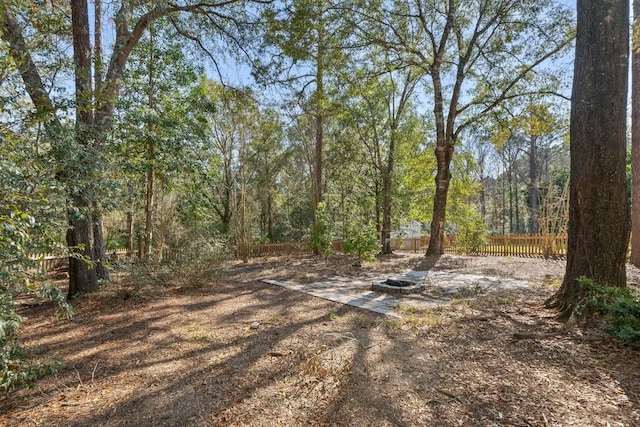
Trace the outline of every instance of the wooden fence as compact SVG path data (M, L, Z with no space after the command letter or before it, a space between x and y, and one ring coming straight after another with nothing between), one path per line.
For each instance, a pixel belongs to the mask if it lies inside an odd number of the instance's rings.
M500 256L545 257L550 258L566 256L567 236L563 235L555 237L538 235L502 235L487 237L486 242L470 254ZM313 253L307 242L300 243L285 243L251 244L244 247L249 258L269 256L279 256L297 254L308 254ZM391 238L391 249L395 251L426 252L429 242L429 237L410 238ZM449 254L464 253L464 251L460 251L455 237L447 237L444 243L444 252ZM335 240L333 248L334 252L343 252L342 242ZM240 247L236 256L241 257Z
M40 262L45 273L56 269L68 264L69 255L51 254L31 254L31 259ZM116 250L107 251L107 258L109 262L116 262L128 259L137 259L140 254L136 251L129 251L126 249L118 249ZM163 251L162 262L178 260L181 254L181 250L173 248L164 248Z
M479 255L558 258L566 256L567 236L563 235L555 237L538 235L502 235L487 237L485 243L470 253ZM302 254L309 254L313 252L307 242L250 244L237 248L236 257L241 258L244 250L248 258ZM426 252L429 242L429 237L421 237L417 238L391 238L391 245L393 251L405 251L417 253ZM41 260L44 271L50 271L68 263L68 256L49 254L33 254L32 259ZM114 251L108 251L107 255L110 262L116 262L126 259L137 259L139 255L137 251L130 252L125 249L119 249ZM445 238L444 253L454 254L459 252L455 237ZM170 261L177 260L182 252L178 249L165 248L163 252L163 261ZM333 252L344 252L343 243L339 241L333 241Z
M552 236L534 235L507 235L503 236L489 236L486 243L475 253L487 255L506 256L539 257L551 258L558 257L565 257L567 248L567 235Z
M310 254L314 252L310 247L308 242L293 242L289 243L278 243L256 244L249 244L239 246L236 252L236 257L241 258L244 253L249 258L271 256L282 256L296 254ZM334 241L331 249L335 252L343 252L343 245L342 241Z
M35 253L37 254L31 254L30 257L31 259L40 263L44 272L48 272L68 263L68 256L63 256L56 254Z

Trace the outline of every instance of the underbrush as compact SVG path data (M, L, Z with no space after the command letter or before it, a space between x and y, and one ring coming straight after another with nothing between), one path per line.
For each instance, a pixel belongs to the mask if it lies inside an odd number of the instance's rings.
M205 238L197 238L192 240L182 248L180 257L176 260L166 262L150 259L150 260L121 263L118 268L122 273L116 281L117 285L123 286L135 293L171 286L176 286L188 288L203 288L224 272L223 263L231 258L232 253L227 246L225 241L221 239Z
M576 308L574 312L577 318L589 317L599 313L607 323L607 330L623 342L635 348L640 348L640 294L637 289L606 286L601 285L586 277L579 277L578 282L587 289L588 295Z

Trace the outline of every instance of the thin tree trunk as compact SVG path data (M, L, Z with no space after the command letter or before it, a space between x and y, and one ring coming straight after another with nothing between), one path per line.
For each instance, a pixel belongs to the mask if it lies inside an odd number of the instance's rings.
M529 226L529 232L532 234L539 234L538 195L538 174L537 151L537 138L534 134L530 136L529 159L529 207L530 211Z
M107 264L106 247L106 243L104 238L103 223L102 207L100 203L95 200L92 204L92 228L94 248L94 260L96 264L96 270L97 278L101 280L108 281L110 276Z
M151 250L153 243L153 227L154 205L154 185L155 171L154 164L155 156L154 145L150 137L147 146L147 159L146 190L145 222L145 227L144 250L143 254L144 258L149 258L151 255Z
M101 102L101 96L103 73L102 50L102 0L94 0L94 55L93 59L94 65L94 89L93 93L94 111ZM107 265L107 260L105 242L103 231L103 220L102 207L98 200L93 203L92 215L94 248L94 258L96 262L96 272L98 279L106 281L109 280L109 271ZM96 138L94 142L96 145L96 152L100 152L103 148L97 144L102 141Z
M127 211L126 215L127 229L127 233L126 248L128 253L132 255L133 254L134 238L134 219L132 211Z
M517 160L517 156L513 163L513 182L514 188L513 195L514 193L515 215L515 231L517 234L521 232L520 205L519 200L518 181Z
M270 242L273 242L275 238L274 233L273 214L272 201L273 196L271 190L269 188L267 198L267 236Z
M318 219L317 216L318 204L322 202L323 194L322 196L323 154L323 139L324 134L323 130L324 122L323 109L322 105L323 99L323 70L319 64L317 74L317 83L316 96L317 100L315 128L315 144L314 167L312 190L313 191L312 198L314 218L314 224L317 224Z
M147 170L145 221L145 238L144 257L148 259L152 256L153 236L154 199L155 162L155 145L153 135L153 125L148 122L147 129ZM151 111L154 107L154 100L153 96L154 88L154 70L153 41L153 29L151 25L149 28L150 34L150 50L148 68L148 105Z
M94 100L96 104L100 103L103 74L104 70L102 56L102 0L94 0Z
M381 254L393 254L391 246L391 213L392 203L391 196L392 186L391 177L387 169L383 174L383 216L381 238L382 247Z
M314 217L314 228L318 227L318 217L317 213L319 204L323 199L323 156L324 134L325 97L324 88L324 39L323 16L322 3L318 2L318 16L319 22L317 26L317 45L316 68L316 79L315 106L316 110L315 125L315 147L313 183L312 186L312 209ZM315 248L314 253L319 256L319 249Z
M632 85L631 94L632 104L631 128L632 150L632 212L631 249L630 262L637 267L640 267L640 55L639 34L638 36L640 21L640 0L633 0L633 13L634 23L632 27L634 34L632 39L634 42L631 49Z
M383 217L382 212L382 201L380 185L379 181L376 177L374 188L375 205L376 223L376 233L381 236L382 228L382 221Z
M509 164L508 169L508 183L509 205L509 230L510 234L514 234L514 219L513 196L513 179L512 166L513 165Z
M395 163L395 155L397 123L396 118L392 118L393 123L392 126L387 158L386 165L381 165L383 186L382 192L383 204L382 239L381 238L382 247L381 254L392 254L391 241L392 196L393 184L392 179Z
M158 217L158 232L155 238L156 254L155 259L159 261L163 261L163 255L165 244L165 237L168 232L168 223L170 219L166 217L170 214L171 207L166 208L164 200L165 200L165 189L161 178L158 183L158 187L155 206L155 211Z
M485 179L484 175L485 171L485 162L486 154L483 152L481 152L478 161L479 165L480 185L480 192L479 196L480 198L481 216L483 221L487 222L486 215L487 214L486 207L486 198Z
M505 218L506 214L506 191L505 187L506 177L506 161L505 159L505 164L503 170L501 182L502 204L502 213L501 217L502 231L502 235L506 235L506 222Z
M383 172L383 210L382 237L381 241L383 254L392 254L391 239L392 207L393 197L393 177L395 165L395 153L398 140L398 130L400 123L405 111L405 107L419 79L420 78L410 71L406 75L403 83L402 92L398 101L396 110L390 108L390 115L389 119L390 127L390 137L386 165L380 165L379 169ZM396 105L394 93L393 105ZM392 76L391 81L395 84Z
M629 240L630 222L626 186L626 124L629 30L629 6L627 1L611 1L577 0L577 32L573 90L571 102L570 145L571 158L568 245L566 273L561 288L548 302L549 306L560 309L562 318L569 318L576 304L589 292L576 280L583 275L601 284L622 287L626 286L625 263Z

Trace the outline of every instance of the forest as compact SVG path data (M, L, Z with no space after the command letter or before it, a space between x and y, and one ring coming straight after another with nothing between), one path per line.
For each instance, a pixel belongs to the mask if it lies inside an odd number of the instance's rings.
M640 343L640 319L635 266L626 265L636 190L632 177L635 152L640 96L633 97L627 127L627 96L640 91L627 88L627 73L635 74L629 5L608 9L607 1L511 0L282 0L143 0L0 0L0 388L22 393L59 371L64 384L80 383L67 404L101 400L100 415L78 412L68 425L139 423L153 425L340 425L442 425L554 425L585 420L558 409L547 411L531 400L505 419L505 411L472 399L473 378L458 390L441 377L427 415L386 404L382 418L365 411L378 397L369 397L351 407L342 400L376 378L405 378L391 362L375 374L367 358L384 358L384 346L403 339L393 357L436 351L458 355L447 361L470 375L469 346L435 350L438 340L470 340L508 330L511 338L482 351L485 355L516 342L548 362L561 349L606 365L592 339L611 349L612 365L621 369ZM259 338L245 349L252 363L234 355L244 372L224 371L219 376L243 385L243 392L212 390L215 374L199 385L209 394L235 396L208 413L191 402L189 410L144 421L137 417L152 413L129 387L107 395L100 381L123 385L115 373L118 359L143 361L153 349L114 357L115 364L79 356L100 348L98 329L103 321L116 337L104 354L118 350L116 342L137 334L124 324L163 328L187 341L184 360L212 367L200 345L253 339L215 325L235 322L236 310L249 325L248 306L263 313L260 328L281 328L282 340ZM389 274L405 269L450 271L534 282L526 291L502 290L499 296L478 291L453 295L446 308L399 306L400 323L296 298L258 282L262 279L311 281L340 274L357 281L364 273ZM516 268L477 254L492 236L566 237L566 258L524 261ZM618 419L621 426L640 422L640 383L625 374L621 393L628 399L605 410L592 402L584 416L606 411L595 425ZM249 245L281 243L309 247L310 254L262 260L250 258ZM272 409L282 420L256 414L251 398L278 384L287 398ZM151 309L180 317L189 306L221 304L228 297L244 303L228 315L226 305L165 325ZM583 313L609 323L588 332L578 328L559 338L566 321L579 324ZM396 250L391 241L402 237L428 238L418 255ZM22 344L45 343L48 329L73 344L34 352ZM22 413L23 421L66 424L63 406L47 416ZM491 358L487 366L512 366L506 378L517 382L517 352L507 351L514 359ZM194 390L158 378L151 374L167 393L189 396ZM110 410L129 392L128 409L111 420ZM65 265L45 272L44 258L65 258ZM196 376L184 366L169 370L186 382ZM163 334L159 361L176 344ZM271 361L283 360L276 370L261 365L265 347ZM246 297L245 291L262 293L269 309ZM308 313L279 312L278 305L307 307ZM327 334L318 337L304 328L317 321ZM631 262L640 266L640 245L631 243ZM568 385L558 383L551 394L559 401L573 399L557 391ZM598 370L598 387L611 387L612 380ZM365 340L387 343L368 355ZM309 348L278 345L307 338ZM291 416L281 412L292 398L298 403ZM610 328L624 344L600 334ZM0 405L11 413L15 396ZM314 411L305 399L324 402ZM542 350L534 347L546 339L554 341ZM581 393L596 396L604 391L590 388ZM262 369L256 384L248 373ZM531 331L511 330L531 322ZM525 394L541 386L531 382Z
M350 233L379 236L383 252L389 252L387 240L412 221L422 224L421 235L538 234L541 201L558 201L568 181L568 92L574 31L572 10L552 3L483 2L487 10L475 17L456 5L457 25L449 29L438 7L423 11L420 3L387 10L367 4L296 3L266 6L238 1L219 9L205 4L166 5L147 2L139 7L111 4L77 11L82 29L73 33L66 2L6 2L2 80L3 113L2 130L6 193L18 200L30 197L27 215L34 225L15 219L18 230L39 226L24 252L73 251L99 264L110 250L126 248L157 259L165 247L198 247L213 240L228 248L248 242L294 242L348 238ZM321 232L317 228L320 215L331 226ZM416 50L413 40L431 40ZM79 283L79 290L94 285ZM65 236L70 227L76 236Z

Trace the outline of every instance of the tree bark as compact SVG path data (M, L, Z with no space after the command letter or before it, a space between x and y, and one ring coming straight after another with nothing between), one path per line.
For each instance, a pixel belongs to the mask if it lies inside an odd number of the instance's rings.
M454 151L453 143L446 141L438 141L436 150L437 168L437 173L435 178L436 186L434 201L433 215L430 230L430 237L429 246L426 255L442 255L444 252L444 240L446 213L446 208L451 175L450 166Z
M92 225L93 241L94 245L93 250L93 259L96 264L96 270L97 278L104 281L108 281L110 276L107 263L106 248L103 229L103 219L101 202L93 201L92 206Z
M577 35L570 125L571 155L568 247L566 272L561 288L548 302L549 306L560 309L561 318L569 318L577 303L588 293L576 280L584 275L602 285L626 287L625 262L629 240L630 220L626 189L626 121L629 35L629 2L608 0L577 0Z
M33 60L22 33L22 30L11 10L3 1L0 1L0 35L7 44L9 52L17 67L25 86L25 88L34 105L39 119L45 122L47 131L54 134L60 131L61 125L56 115L56 110L45 88L39 72Z
M435 154L437 165L437 171L435 179L435 192L429 244L426 255L444 255L444 238L446 219L446 209L451 176L450 164L453 158L455 140L454 129L460 91L464 78L465 66L473 49L468 49L465 55L461 55L457 64L456 79L449 104L449 110L445 118L443 87L441 69L448 40L455 24L456 5L454 0L448 0L447 21L442 34L438 48L430 68L430 73L433 84L434 106L434 114L436 122L436 145Z
M382 247L381 252L383 254L392 254L391 239L391 220L392 200L391 196L392 188L392 179L388 167L383 174L383 216L381 238ZM391 159L391 166L393 162ZM388 154L392 157L391 153Z
M98 289L98 284L96 270L92 264L93 251L91 244L92 227L91 226L89 211L91 205L90 201L83 191L73 196L72 205L68 212L68 227L66 235L67 245L70 253L69 260L69 279L68 298L72 298L82 293L93 292Z
M96 291L98 284L96 271L92 221L93 215L92 209L93 203L88 197L87 188L90 184L91 175L95 169L95 154L93 148L93 130L94 118L92 104L93 95L92 86L91 66L92 62L87 0L72 0L71 5L75 74L76 144L80 155L77 161L82 164L72 165L70 192L70 201L73 205L69 212L69 229L67 233L67 242L69 249L73 254L70 258L68 297L72 297L80 293Z
M147 143L147 156L146 191L145 222L145 232L143 257L147 259L151 256L153 241L154 192L154 178L155 174L154 165L155 158L154 145L149 136L149 140Z
M147 152L146 195L145 224L145 235L144 258L148 259L152 256L153 234L154 204L155 159L155 146L153 134L153 126L150 121L147 125ZM150 41L150 49L148 67L148 106L151 111L154 107L154 77L153 34L153 29L149 25Z
M314 164L312 190L312 209L314 220L314 229L318 229L318 205L323 201L323 156L324 134L325 104L324 81L325 64L324 45L324 27L322 2L319 0L317 14L318 19L317 28L317 33L316 70L315 81L316 79L315 102L315 147ZM317 247L313 253L318 256L320 253Z
M93 75L94 79L93 98L95 110L101 102L101 94L103 74L102 47L102 0L94 0L94 54L93 59L94 67L94 71ZM96 268L98 279L103 280L109 280L109 271L107 265L105 242L103 231L103 220L102 207L98 200L93 203L93 215L92 219L93 223L94 257L97 263ZM96 152L101 151L102 146L96 146Z
M382 171L383 191L383 207L382 236L382 254L392 254L391 241L392 204L393 200L393 177L395 166L395 157L398 140L398 131L402 119L405 113L405 109L410 97L414 90L416 85L420 79L420 75L409 70L405 76L402 88L402 92L398 100L396 109L391 108L389 112L390 134L390 139L386 161L386 165L380 165L379 169ZM395 88L395 82L392 74L391 78ZM392 106L396 105L395 99L393 99ZM391 96L395 97L395 93Z
M127 251L131 256L133 255L134 239L134 219L132 211L128 210L126 214L127 230L127 234L126 247Z
M633 29L634 35L632 39L634 43L631 50L632 84L631 94L632 104L631 126L632 152L632 211L631 250L630 262L637 267L640 267L640 52L638 42L638 34L640 22L640 0L633 0Z
M533 135L530 135L529 160L529 208L530 212L529 223L529 232L532 234L539 234L538 203L538 173L537 150L537 136Z

